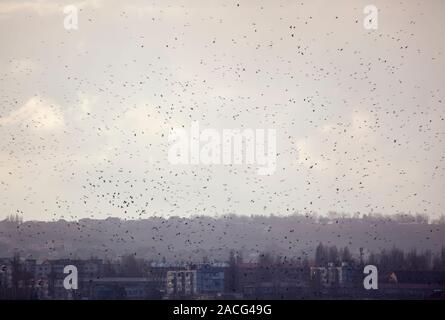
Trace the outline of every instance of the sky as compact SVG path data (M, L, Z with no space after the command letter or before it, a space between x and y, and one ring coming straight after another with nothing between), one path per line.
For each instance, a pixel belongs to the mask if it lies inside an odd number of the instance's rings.
M0 5L0 219L16 212L26 220L40 220L120 217L125 220L152 217L241 214L284 215L295 213L326 214L330 211L366 214L422 213L434 218L444 213L445 201L445 73L444 0L407 1L328 0L296 1L123 1L111 0L57 1L51 0L23 1L1 0ZM169 133L176 128L189 129L193 121L198 121L201 128L218 129L276 129L277 167L271 175L257 175L257 166L245 164L179 165L168 162ZM69 4L78 8L78 29L66 30L64 23L67 15L63 10ZM368 29L363 25L368 15L363 10L368 4L378 8L377 29Z

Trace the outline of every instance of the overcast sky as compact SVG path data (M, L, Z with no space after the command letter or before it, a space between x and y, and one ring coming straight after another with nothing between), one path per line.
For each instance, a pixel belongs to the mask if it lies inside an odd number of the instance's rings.
M324 214L331 210L348 213L425 213L432 217L444 213L445 203L445 37L444 0L404 1L333 0L307 1L116 1L112 0L58 1L17 1L1 0L0 5L0 219L16 211L27 220L37 220L120 217L125 218L180 215L267 214L283 215L295 212ZM271 176L258 176L255 165L171 165L167 160L169 131L174 128L188 129L195 119L203 129L277 129L277 170ZM78 30L65 30L63 7L69 4L77 5L80 11ZM377 30L365 30L363 8L371 3L379 9Z

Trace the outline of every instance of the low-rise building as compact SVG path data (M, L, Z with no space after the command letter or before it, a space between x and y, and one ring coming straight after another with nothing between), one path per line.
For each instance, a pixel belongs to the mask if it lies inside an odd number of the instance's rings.
M155 288L154 284L150 279L142 277L107 277L103 278L82 279L81 298L92 299L108 300L125 299L132 300L159 299L162 297L160 292Z
M166 289L168 297L172 298L177 297L188 297L193 296L197 294L197 270L175 270L173 271L167 271L167 287Z
M0 258L0 290L5 290L12 287L12 260L9 258Z
M216 294L224 292L224 283L225 267L222 265L206 264L202 264L197 267L197 292L201 294Z

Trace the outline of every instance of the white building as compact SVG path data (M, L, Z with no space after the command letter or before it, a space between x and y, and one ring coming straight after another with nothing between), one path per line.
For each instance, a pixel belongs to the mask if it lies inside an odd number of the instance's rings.
M196 270L176 270L174 271L167 271L167 294L170 296L189 296L197 294L197 274Z

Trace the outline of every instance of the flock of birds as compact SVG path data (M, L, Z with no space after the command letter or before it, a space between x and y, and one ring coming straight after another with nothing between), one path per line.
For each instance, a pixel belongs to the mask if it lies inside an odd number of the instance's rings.
M304 1L286 11L287 3L272 8L265 4L245 9L242 3L226 4L220 13L209 9L197 14L191 7L178 9L178 21L167 18L170 8L155 9L143 19L156 31L141 31L134 13L122 9L113 23L112 31L102 39L94 31L102 21L101 10L84 10L80 14L87 17L79 30L55 39L43 33L35 35L32 50L20 54L26 59L15 60L14 43L9 43L11 55L0 73L0 205L3 214L18 213L27 220L39 217L56 222L63 218L52 233L38 223L26 223L17 227L15 236L7 231L0 231L0 239L17 247L33 238L46 237L45 248L64 251L53 242L67 232L75 232L69 241L100 248L105 254L114 246L143 243L136 238L151 242L147 250L160 253L161 243L168 243L163 250L175 252L175 241L166 238L180 239L187 250L198 251L207 243L209 234L215 234L213 252L252 243L253 233L244 233L244 224L230 223L232 215L280 215L325 213L327 207L349 213L359 206L364 212L401 212L407 202L414 212L440 214L444 178L445 142L444 75L437 75L435 87L424 85L426 73L412 66L412 61L421 61L426 69L445 70L440 44L431 43L431 48L418 47L418 19L424 19L421 11L410 13L408 21L397 28L363 29L361 8L355 8L352 16L337 13L320 17ZM167 162L170 130L180 127L187 130L194 119L204 128L274 128L278 131L277 152L277 171L271 176L256 176L256 165L174 166ZM294 229L299 220L291 221L287 232L275 233L265 220L259 224L258 242L250 247L259 254L269 242L284 249L316 247L317 241ZM382 234L379 228L368 227L365 236L376 247L392 246L397 239ZM91 43L74 48L71 40L84 27L91 35ZM340 230L329 235L345 244L354 246L353 230ZM432 238L422 238L429 246L439 247L437 235L442 229L434 228ZM230 15L238 16L237 9L249 14L242 22L231 20ZM120 217L90 224L80 218L100 219L113 216ZM176 217L222 217L221 220L205 219L167 218ZM35 53L50 47L54 49L45 57ZM106 235L99 244L94 233ZM29 24L35 23L37 16L29 15ZM351 34L338 34L346 28Z

